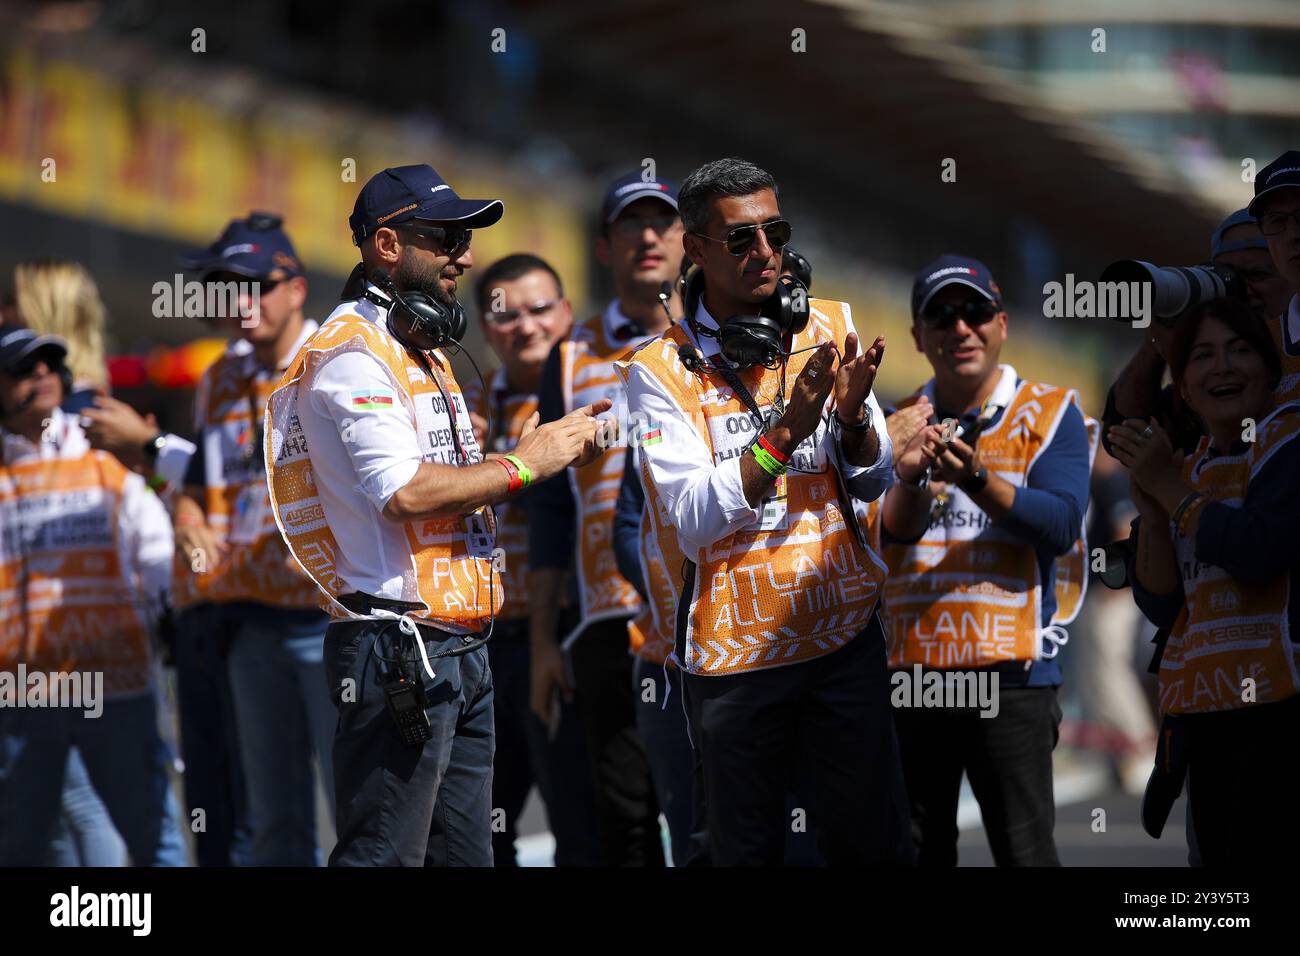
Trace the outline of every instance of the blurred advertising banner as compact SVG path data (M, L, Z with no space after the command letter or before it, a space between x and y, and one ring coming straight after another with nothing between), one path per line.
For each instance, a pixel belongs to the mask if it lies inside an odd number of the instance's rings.
M430 162L465 196L503 199L507 214L500 224L475 236L476 259L483 264L510 252L530 250L548 257L574 290L587 287L587 235L576 183L548 184L544 191L488 152L464 150L439 135L433 123L378 117L310 95L267 96L269 81L251 82L246 75L222 74L214 82L207 71L160 67L131 80L118 70L61 59L39 59L20 51L0 51L0 199L194 244L208 243L231 217L259 208L279 212L307 266L345 275L359 259L345 225L357 193L368 177L385 166Z

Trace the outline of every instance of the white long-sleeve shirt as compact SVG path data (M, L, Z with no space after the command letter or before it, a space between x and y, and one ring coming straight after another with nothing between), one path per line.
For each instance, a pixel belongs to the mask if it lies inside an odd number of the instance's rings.
M637 364L632 364L628 376L628 408L651 428L661 428L662 440L644 449L652 477L686 554L692 554L761 520L762 508L751 508L745 497L738 456L716 464L707 443L681 411L662 385ZM830 412L826 409L813 435L798 447L796 454L837 462L850 494L864 501L876 500L892 483L892 445L884 425L884 413L872 391L867 398L879 440L879 454L872 464L863 468L847 462L829 425ZM687 324L682 326L704 358L724 362L717 339L707 336L696 340ZM717 330L718 324L700 301L694 319L701 328Z

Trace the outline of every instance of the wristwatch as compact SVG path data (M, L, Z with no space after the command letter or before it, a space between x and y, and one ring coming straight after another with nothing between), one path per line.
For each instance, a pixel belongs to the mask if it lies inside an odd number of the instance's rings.
M166 433L160 433L146 441L142 447L143 455L150 465L156 464L158 458L166 442Z
M972 496L977 494L983 491L987 485L988 481L988 473L986 468L979 466L975 471L958 485L967 495Z
M843 430L858 432L867 432L871 430L873 423L873 410L870 402L864 402L863 406L866 416L863 422L859 424L852 424L845 421L840 417L838 407L834 413L834 419L838 426Z

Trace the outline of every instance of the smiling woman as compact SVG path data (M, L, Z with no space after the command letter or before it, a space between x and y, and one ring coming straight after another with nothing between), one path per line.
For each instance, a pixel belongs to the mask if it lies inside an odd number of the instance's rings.
M1291 792L1294 762L1276 759L1300 727L1300 676L1294 635L1298 626L1296 584L1300 567L1294 542L1300 534L1300 508L1293 493L1300 471L1300 403L1273 404L1280 375L1280 357L1263 319L1242 302L1210 302L1189 314L1176 330L1169 357L1177 398L1201 418L1210 436L1185 461L1158 424L1132 419L1111 430L1112 445L1132 476L1132 496L1140 514L1132 579L1135 601L1154 624L1172 629L1159 662L1159 703L1163 716L1162 747L1186 754L1189 800L1198 849L1204 864L1240 863L1300 850L1300 826L1289 811L1269 811L1278 794ZM1182 770L1166 759L1157 764L1143 810L1149 833L1158 834L1168 806L1182 789Z
M1199 416L1224 451L1242 439L1241 432L1247 420L1258 422L1273 408L1275 389L1281 376L1281 359L1265 322L1242 301L1218 300L1203 305L1186 316L1175 330L1168 357L1175 388L1175 400Z

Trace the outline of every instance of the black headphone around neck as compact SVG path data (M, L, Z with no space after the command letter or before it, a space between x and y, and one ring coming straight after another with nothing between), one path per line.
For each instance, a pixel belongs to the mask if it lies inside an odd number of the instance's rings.
M468 320L462 305L457 300L448 305L421 291L399 293L389 273L380 266L370 270L369 279L389 297L385 299L362 287L359 296L387 310L387 322L389 330L401 343L409 348L425 351L443 348L449 344L459 345L467 332ZM357 286L355 270L345 287L345 294ZM365 278L364 266L357 266L362 271L361 282Z
M757 314L735 315L720 321L716 335L723 355L729 360L744 368L760 365L767 367L774 366L784 352L785 339L801 333L808 325L810 314L807 290L799 280L790 276L781 276L773 293L758 305ZM705 287L703 270L692 263L680 279L685 315L692 324Z

